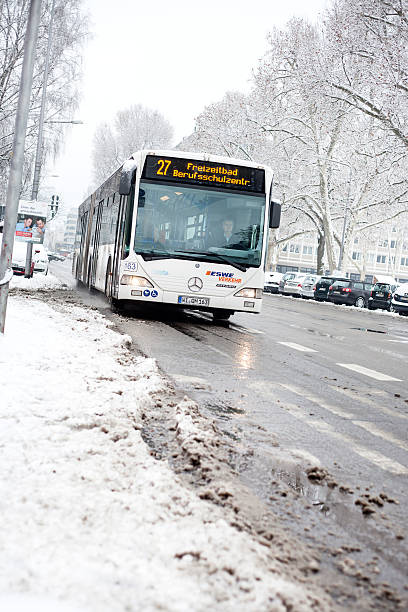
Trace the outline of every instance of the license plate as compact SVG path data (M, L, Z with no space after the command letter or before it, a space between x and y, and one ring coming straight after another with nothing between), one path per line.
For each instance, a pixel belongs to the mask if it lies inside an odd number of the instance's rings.
M377 297L384 297L384 293L382 292L378 292L377 295Z
M319 291L325 291L325 288L319 288Z
M178 302L179 304L183 304L197 306L208 306L210 302L210 299L208 298L188 296L178 296Z

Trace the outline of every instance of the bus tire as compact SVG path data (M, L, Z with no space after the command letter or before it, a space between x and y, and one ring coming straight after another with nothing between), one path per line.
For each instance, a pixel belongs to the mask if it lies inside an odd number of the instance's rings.
M214 321L228 321L233 312L227 310L223 310L219 309L221 310L216 311L212 312Z
M91 291L91 259L89 262L87 273L87 280L86 285L89 291Z
M108 299L111 300L112 296L112 279L111 262L111 258L110 260L109 258L106 272L105 283L105 294Z
M125 307L124 306L123 300L119 300L115 298L111 297L109 301L110 301L110 307L112 312L121 313L123 312Z

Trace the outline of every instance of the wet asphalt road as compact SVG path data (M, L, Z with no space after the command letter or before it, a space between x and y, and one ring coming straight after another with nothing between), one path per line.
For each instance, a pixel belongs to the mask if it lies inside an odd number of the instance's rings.
M331 538L334 547L341 541L353 542L366 551L365 562L374 557L383 579L403 590L406 583L407 545L404 536L406 521L408 459L408 318L266 294L261 315L236 314L229 324L214 324L210 315L191 312L129 314L121 318L121 328L132 336L143 352L156 358L161 368L190 396L197 400L202 410L214 419L226 436L234 440L237 450L236 467L242 479L265 501L273 500L274 481L282 480L312 506L312 513L303 513L303 506L296 507L294 517L287 513L288 526L315 544ZM306 472L312 465L327 469L328 478L308 479ZM68 268L66 264L53 264L52 271L62 279ZM296 512L302 512L302 520L296 520ZM320 532L313 529L317 521Z

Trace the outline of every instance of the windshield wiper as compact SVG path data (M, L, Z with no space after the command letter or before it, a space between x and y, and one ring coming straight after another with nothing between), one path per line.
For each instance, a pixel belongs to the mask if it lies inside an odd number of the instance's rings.
M138 254L142 256L145 261L148 260L159 259L172 258L172 254L168 252L159 252L152 250L148 251L143 251L137 252L136 250L136 254Z
M207 252L202 252L204 251L199 252L191 250L186 250L177 250L174 252L181 253L185 253L196 254L197 258L203 256L201 255L209 256L216 259L217 261L221 261L230 265L236 268L241 271L246 272L249 266L245 266L244 264L239 263L232 259L225 256L217 254L219 253Z

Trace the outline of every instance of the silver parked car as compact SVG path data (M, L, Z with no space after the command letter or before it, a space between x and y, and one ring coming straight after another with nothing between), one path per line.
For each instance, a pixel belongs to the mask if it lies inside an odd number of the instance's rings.
M288 272L284 273L279 283L279 293L283 294L284 292L284 287L287 281L291 279L293 279L296 274L295 272Z
M308 275L303 281L300 294L302 298L310 299L314 299L314 290L316 283L320 280L321 276L315 275Z
M285 295L300 296L300 292L304 281L307 275L299 273L294 275L292 279L287 280L283 288L283 294Z

